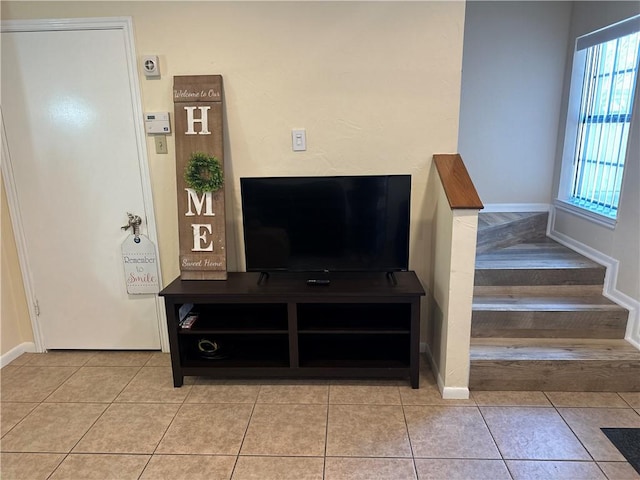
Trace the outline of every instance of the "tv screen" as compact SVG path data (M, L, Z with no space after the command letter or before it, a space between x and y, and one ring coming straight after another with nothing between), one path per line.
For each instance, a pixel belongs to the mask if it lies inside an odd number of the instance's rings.
M240 178L246 261L246 271L379 271L388 272L408 270L411 175L380 175L376 176L291 177Z

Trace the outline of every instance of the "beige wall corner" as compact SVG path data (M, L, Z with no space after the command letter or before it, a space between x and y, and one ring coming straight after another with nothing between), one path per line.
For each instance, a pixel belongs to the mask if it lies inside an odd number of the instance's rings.
M1 292L0 317L0 356L10 355L18 353L15 349L28 349L24 344L33 344L33 336L25 292L23 287L21 270L18 261L18 257L4 185L4 179L0 184L1 195L0 199L1 205L1 228L0 232L1 266L0 288Z

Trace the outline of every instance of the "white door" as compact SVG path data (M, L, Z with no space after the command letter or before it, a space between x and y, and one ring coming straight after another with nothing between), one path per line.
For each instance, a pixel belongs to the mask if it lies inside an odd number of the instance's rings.
M129 234L119 228L127 223L127 211L143 218L141 233L150 233L147 221L153 222L150 194L143 192L146 168L141 168L146 153L140 128L140 108L129 32L127 28L114 28L26 31L4 24L2 35L2 87L1 106L7 144L4 150L12 175L16 201L11 215L19 214L24 251L34 305L34 322L43 349L160 349L161 304L155 295L127 295L120 245Z

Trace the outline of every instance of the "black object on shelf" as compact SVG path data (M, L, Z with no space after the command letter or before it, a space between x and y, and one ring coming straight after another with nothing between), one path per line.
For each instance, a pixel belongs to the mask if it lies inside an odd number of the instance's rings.
M217 360L224 359L228 358L228 347L223 347L218 341L214 340L210 340L206 338L202 338L198 340L198 347L199 355L203 358L213 360Z

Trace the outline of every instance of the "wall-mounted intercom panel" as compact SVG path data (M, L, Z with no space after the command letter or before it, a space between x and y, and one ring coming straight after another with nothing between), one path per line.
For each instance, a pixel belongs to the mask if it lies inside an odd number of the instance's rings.
M170 126L169 113L167 112L154 112L150 113L144 113L145 129L147 134L166 134L171 132Z

